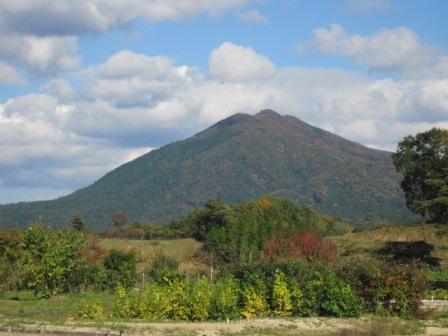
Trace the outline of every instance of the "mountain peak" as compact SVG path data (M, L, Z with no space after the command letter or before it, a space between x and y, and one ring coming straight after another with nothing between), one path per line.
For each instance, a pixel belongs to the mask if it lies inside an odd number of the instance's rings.
M159 222L172 219L185 214L190 210L203 205L208 199L219 198L227 202L236 203L271 194L292 199L314 207L321 212L359 223L364 223L379 219L405 221L409 217L399 185L400 177L396 172L389 153L372 150L310 125L294 117L265 109L254 115L240 113L232 115L209 128L185 140L173 143L151 152L112 171L91 185L68 196L51 201L34 202L0 206L0 223L7 226L22 225L39 218L47 224L64 225L70 222L72 214L80 212L88 224L95 228L106 227L111 215L117 211L124 212L130 221L149 221Z
M270 109L264 109L262 110L255 115L262 118L281 118L282 116L278 113Z

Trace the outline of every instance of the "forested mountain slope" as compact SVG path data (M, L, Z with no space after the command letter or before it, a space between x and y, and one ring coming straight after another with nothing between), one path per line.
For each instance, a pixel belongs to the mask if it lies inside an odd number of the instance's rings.
M371 149L310 125L292 116L283 116L270 110L265 110L255 115L236 114L185 140L176 142L150 152L110 172L91 185L56 200L13 204L0 206L0 226L24 225L39 218L42 222L57 226L66 225L75 212L80 212L90 228L101 228L108 224L111 213L124 212L129 221L146 220L161 222L184 214L193 208L203 205L207 199L219 198L227 202L239 202L270 194L293 199L304 205L310 205L321 212L342 218L358 226L375 219L387 219L402 222L412 217L407 210L399 184L400 177L395 172L389 152Z

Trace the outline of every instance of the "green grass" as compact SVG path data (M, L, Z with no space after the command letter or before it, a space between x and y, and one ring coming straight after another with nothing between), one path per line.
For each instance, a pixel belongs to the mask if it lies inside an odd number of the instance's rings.
M427 243L434 245L434 250L432 254L435 257L440 258L442 266L448 267L448 226L435 224L417 225L410 226L384 223L382 225L362 230L358 230L339 236L331 237L338 249L339 258L343 259L346 258L357 257L366 258L375 257L377 251L384 246L387 241L417 241L425 239Z
M57 322L63 322L71 318L76 319L81 306L82 302L94 299L100 301L105 307L106 313L111 311L113 302L113 294L105 292L101 293L88 292L64 294L55 296L48 299L40 299L30 292L23 291L18 293L12 292L0 293L0 320L19 321L34 321Z

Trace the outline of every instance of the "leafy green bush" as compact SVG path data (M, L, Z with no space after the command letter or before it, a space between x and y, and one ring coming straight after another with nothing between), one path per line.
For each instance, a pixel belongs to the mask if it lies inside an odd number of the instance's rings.
M113 311L114 316L124 318L134 317L138 317L134 310L135 306L133 305L133 301L131 297L130 293L127 292L126 289L120 286L117 290L116 297L114 304Z
M135 256L133 252L126 253L113 249L109 253L103 260L103 264L106 270L109 288L115 288L119 286L122 286L126 288L131 288L134 284L136 280L136 265Z
M291 294L288 288L287 281L284 273L279 270L276 270L274 276L272 289L271 302L271 306L274 316L289 316L293 309L291 298Z
M142 295L142 300L144 304L141 313L140 317L149 320L161 320L165 319L169 317L170 307L170 294L169 290L167 286L163 286L157 283L153 282L148 282L145 287L144 291Z
M288 279L288 286L290 294L292 307L292 315L295 316L307 316L304 312L304 295L302 290L297 279L291 278Z
M81 309L78 315L81 319L86 319L101 320L105 318L104 309L100 301L96 300L91 300L93 301L83 301L81 304Z
M168 284L168 290L170 294L169 308L168 313L168 318L175 320L187 320L189 315L189 298L187 285L185 281L176 280Z
M239 282L232 276L225 276L218 280L214 287L212 301L211 314L211 318L218 320L228 320L236 318L239 316L239 309L240 291Z
M72 230L55 230L38 225L32 225L21 233L18 248L15 254L15 259L13 263L26 271L22 276L21 280L25 283L27 288L32 290L41 297L48 297L54 294L62 292L75 291L80 284L79 268L83 266L86 261L81 252L86 243L86 238L83 232Z
M339 317L357 317L361 314L362 308L361 302L350 285L339 278L333 273L332 273L323 280L323 289L322 298L320 303L323 314Z
M298 316L309 317L318 315L320 311L320 292L324 282L320 279L312 279L306 282L305 282L301 291L302 295L301 300L297 302L296 307L295 305L294 310Z
M115 307L115 316L120 317L154 320L168 319L197 321L230 319L239 317L250 318L269 316L314 316L357 317L364 311L384 312L390 314L405 316L416 315L423 293L424 280L418 270L407 265L372 264L369 272L365 266L344 265L348 272L342 277L342 268L337 271L331 266L323 264L308 265L288 263L284 264L247 266L235 271L235 276L231 275L224 276L213 283L205 279L181 279L160 283L153 281L147 283L144 290L140 292L134 291L127 292L123 287L118 289ZM350 282L346 281L349 276L355 277ZM366 303L371 298L373 303Z
M157 253L151 265L145 272L146 276L148 280L154 281L160 284L164 284L175 281L179 281L185 279L185 274L179 271L179 262L173 258L160 253Z
M268 307L265 296L259 291L257 291L256 287L250 286L244 286L242 293L242 299L241 316L247 319L258 317L262 317L266 315Z
M203 321L209 319L212 305L213 290L212 286L207 280L201 279L190 284L189 288L188 309L189 307L188 319L194 321Z

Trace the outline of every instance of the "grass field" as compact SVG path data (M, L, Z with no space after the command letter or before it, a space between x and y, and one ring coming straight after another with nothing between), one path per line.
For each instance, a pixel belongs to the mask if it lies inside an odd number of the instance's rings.
M101 293L90 292L72 293L54 296L48 299L41 299L37 297L31 292L8 292L0 293L0 321L40 321L57 323L64 322L68 319L76 318L84 300L99 300L105 307L109 313L112 309L114 294L105 292Z
M117 239L102 239L99 244L104 250L108 251L112 249L117 249L126 252L132 251L136 254L138 263L137 266L138 271L142 271L151 264L151 262L156 255L160 253L170 257L178 261L181 269L186 271L193 270L208 270L201 258L201 250L202 244L193 239L158 240L139 240Z
M339 258L364 257L371 257L376 255L379 249L383 247L387 241L419 241L424 240L428 243L434 245L434 250L432 254L435 257L440 258L441 266L448 267L448 226L440 225L422 225L408 226L392 224L384 224L375 227L348 233L341 236L330 237L337 244Z

